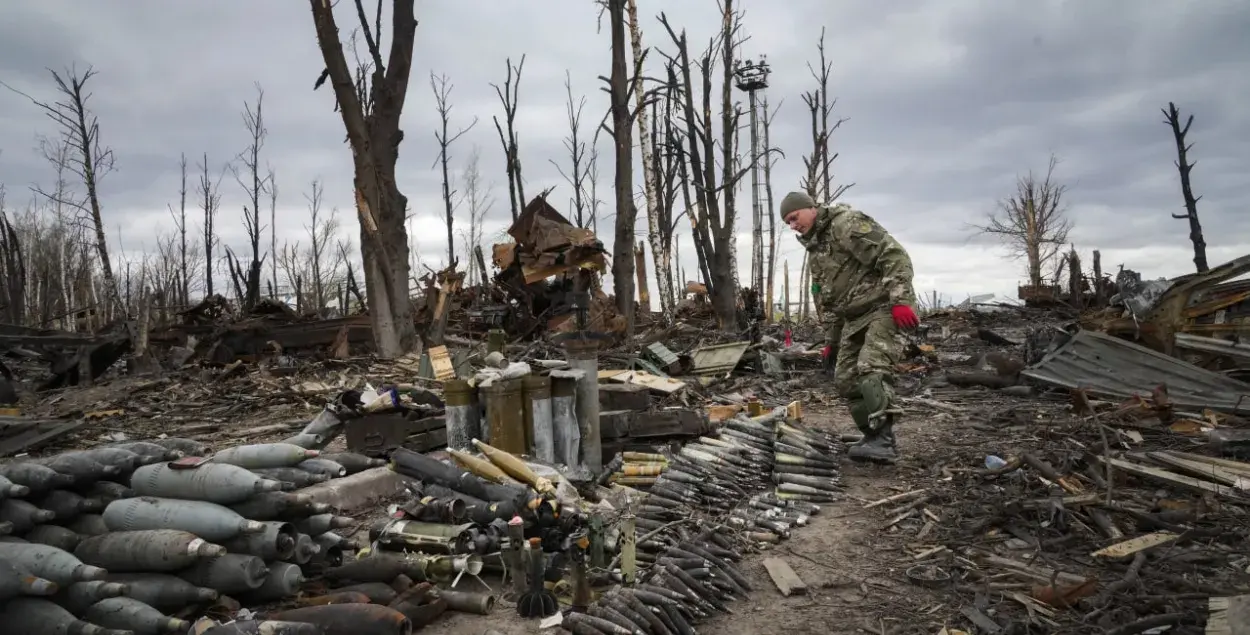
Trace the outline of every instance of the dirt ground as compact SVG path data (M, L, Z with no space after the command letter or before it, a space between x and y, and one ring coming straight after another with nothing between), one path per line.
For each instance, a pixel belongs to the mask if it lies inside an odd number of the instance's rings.
M955 609L930 591L910 584L903 574L909 556L901 552L899 541L881 528L886 522L880 509L863 509L864 503L912 489L911 483L924 477L949 444L963 436L958 426L947 417L903 420L897 431L904 458L894 467L863 466L844 461L843 474L847 487L842 501L825 504L809 526L792 531L792 538L767 551L745 557L740 567L756 589L751 596L730 606L735 614L719 616L697 626L699 632L729 635L892 633L936 633L944 626L941 616ZM478 635L492 628L505 635L538 633L537 622L518 620L511 605L501 601L490 618L449 614L421 632L433 634ZM761 563L765 557L782 557L810 588L806 595L786 598L776 589ZM848 416L836 409L807 415L807 423L841 432L854 432Z

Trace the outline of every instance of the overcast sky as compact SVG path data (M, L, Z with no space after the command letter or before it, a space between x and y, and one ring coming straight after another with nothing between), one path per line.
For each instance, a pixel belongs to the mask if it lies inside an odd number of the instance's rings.
M1250 246L1250 110L1250 3L1227 0L1161 2L968 0L865 2L744 0L747 56L766 54L773 69L768 99L779 108L771 139L786 155L773 172L775 198L797 187L810 124L799 95L813 86L808 68L822 27L827 27L838 116L849 118L834 138L836 181L856 184L843 199L875 217L911 251L918 290L960 298L975 292L1013 293L1024 268L968 229L1011 192L1018 173L1044 170L1051 152L1061 159L1057 176L1070 187L1071 241L1084 253L1101 248L1106 270L1122 264L1153 278L1192 271L1186 224L1168 216L1182 207L1173 140L1159 110L1171 100L1193 115L1193 181L1213 265L1241 254ZM261 159L277 172L280 196L278 242L303 239L308 215L303 195L312 179L323 179L327 203L339 207L350 237L358 235L352 206L350 154L329 87L312 92L322 66L307 2L47 0L0 3L0 80L41 100L55 97L48 68L94 65L92 108L100 120L103 141L116 152L117 169L102 182L101 193L110 239L131 250L154 246L157 233L172 229L166 205L177 200L179 153L196 160L205 152L216 171L249 142L239 114L262 84L269 137ZM480 122L453 147L453 167L461 167L475 146L497 201L487 235L501 229L508 212L502 152L491 118L502 111L490 83L503 81L506 57L527 55L520 92L519 144L528 194L555 185L553 199L561 209L570 190L551 162L567 163L564 74L570 72L574 94L588 96L584 125L591 130L607 107L599 75L609 74L609 33L596 31L598 11L591 0L529 2L422 0L399 168L400 183L416 215L412 238L425 261L436 266L446 250L433 132L436 120L429 74L447 74L454 84L453 126ZM20 204L31 184L49 182L52 170L35 150L37 135L54 133L51 123L25 98L0 89L0 180L9 190L9 205ZM640 2L645 45L673 50L655 17L662 7L698 48L718 25L715 1ZM220 237L226 244L243 245L242 190L229 175L222 182L223 207ZM796 276L802 250L786 229L779 251ZM602 140L601 197L611 201L612 151ZM749 275L749 212L739 222L742 278ZM344 37L356 21L346 2L336 14ZM688 232L680 240L688 278L695 273Z

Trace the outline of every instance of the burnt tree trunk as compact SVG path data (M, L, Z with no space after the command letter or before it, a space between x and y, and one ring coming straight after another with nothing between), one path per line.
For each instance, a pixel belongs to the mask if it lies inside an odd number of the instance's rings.
M403 141L400 119L405 101L411 69L416 25L413 0L393 0L389 58L385 64L367 21L360 10L361 25L372 60L367 95L360 95L345 58L330 0L310 0L318 42L326 65L325 75L331 83L353 152L355 193L361 228L361 245L368 307L378 354L386 358L398 357L414 349L418 344L409 287L408 243L405 222L407 199L398 189L395 175L399 144Z
M1187 155L1193 144L1186 144L1186 136L1194 120L1192 113L1182 127L1180 120L1180 114L1174 103L1169 102L1167 109L1163 111L1166 122L1172 129L1178 157L1175 164L1178 168L1186 214L1172 214L1173 219L1184 219L1188 221L1190 232L1189 237L1193 246L1194 254L1193 259L1197 272L1201 273L1209 270L1206 254L1206 245L1197 209L1197 203L1201 196L1195 197L1191 186L1190 173L1195 164L1188 161Z
M635 226L637 211L633 198L632 116L629 101L629 78L626 58L625 11L626 0L607 0L611 32L612 62L609 84L615 160L615 187L616 209L612 270L617 311L626 318L626 334L632 336L635 322L635 283L634 276Z

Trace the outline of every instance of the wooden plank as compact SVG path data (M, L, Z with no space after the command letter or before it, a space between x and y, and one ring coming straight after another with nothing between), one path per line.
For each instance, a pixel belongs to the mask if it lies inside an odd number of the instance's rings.
M783 596L788 597L795 594L804 595L808 592L806 585L785 561L778 558L765 558L763 564L774 583Z
M1203 455L1177 451L1167 451L1165 454L1195 462L1205 463L1217 466L1231 472L1235 472L1244 476L1250 477L1250 463L1217 457L1211 457Z
M1211 464L1173 456L1160 452L1148 452L1146 457L1169 468L1187 473L1192 476L1242 490L1250 490L1250 478L1241 475Z
M436 380L445 382L455 378L456 374L454 365L447 347L440 345L428 349L428 353L433 373L433 376Z
M667 395L675 393L685 388L686 384L682 381L669 378L660 377L641 371L634 370L612 375L607 378L612 381L642 385L656 392ZM600 379L604 378L601 372Z
M83 424L84 420L79 419L71 421L63 420L46 420L31 428L15 436L0 440L0 457L12 455L35 448L56 438L75 430Z
M1180 535L1170 532L1154 532L1123 541L1093 552L1090 556L1118 560L1128 558L1140 552L1155 548L1176 541Z
M731 418L744 410L744 406L735 404L729 405L711 405L707 407L707 411L710 421L714 423L719 423Z
M1114 468L1139 477L1174 486L1190 491L1201 493L1212 493L1237 499L1241 498L1237 490L1233 488L1186 476L1173 473L1169 471L1124 460L1111 458L1109 461ZM1101 461L1108 461L1107 458L1097 457Z
M1205 631L1206 635L1250 635L1250 595L1227 597L1211 597L1208 601L1209 615Z

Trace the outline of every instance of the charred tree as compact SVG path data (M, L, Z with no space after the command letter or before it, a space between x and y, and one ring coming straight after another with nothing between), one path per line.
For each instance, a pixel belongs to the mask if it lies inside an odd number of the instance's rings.
M452 144L476 125L477 117L466 127L462 128L454 134L450 134L450 119L452 108L450 97L453 86L446 75L436 76L431 72L430 79L440 123L439 127L435 132L435 137L440 149L435 165L440 165L442 174L442 195L444 204L447 233L448 266L455 266L454 212L458 204L456 200L449 168L450 157L449 149Z
M832 164L839 154L831 151L831 135L839 129L846 119L833 120L833 111L836 105L836 98L830 99L829 87L832 64L827 58L825 46L825 30L823 27L817 44L819 69L809 63L808 67L815 82L814 89L804 93L802 97L810 115L810 132L812 140L812 152L803 158L806 173L802 183L804 190L821 204L830 205L837 201L854 183L833 186Z
M1018 178L1014 195L1000 201L997 210L990 214L985 224L972 226L980 233L993 235L1002 241L1013 258L1023 258L1026 262L1029 284L1037 289L1044 285L1044 269L1053 262L1067 239L1072 223L1066 216L1066 186L1058 182L1054 174L1059 159L1051 155L1045 177L1040 180L1031 172Z
M506 59L507 73L503 86L491 83L503 107L505 120L502 125L497 115L493 119L505 154L506 170L509 186L510 205L513 221L517 220L521 211L526 204L518 146L518 141L515 125L515 121L519 97L519 87L526 55L522 55L518 64L513 65L510 58Z
M708 291L721 329L728 330L737 326L737 274L735 228L736 209L733 191L746 170L737 169L737 146L736 141L739 113L732 100L733 59L737 46L740 15L734 10L732 0L726 0L722 6L722 30L699 60L701 110L696 112L692 62L685 33L676 34L663 13L659 18L677 49L673 59L680 75L680 90L683 102L681 118L684 124L686 139L685 155L694 196L692 224L693 237ZM720 98L722 169L717 174L715 122L712 117L713 83L717 51L721 57L723 78Z
M628 97L632 90L626 58L625 21L625 7L627 0L607 0L611 41L611 76L608 81L611 106L612 136L614 146L615 172L614 184L616 209L612 269L617 311L626 318L626 336L632 336L636 319L634 266L636 209L632 192L633 174L632 139L633 117Z
M9 324L20 325L26 321L26 294L27 272L24 249L16 229L10 220L4 206L3 190L0 188L0 322Z
M1187 220L1190 228L1189 237L1193 246L1194 255L1193 259L1197 272L1201 273L1209 270L1206 254L1206 245L1197 209L1197 203L1202 196L1194 196L1191 185L1190 173L1196 162L1190 162L1187 155L1194 145L1185 141L1194 119L1193 114L1189 115L1182 127L1180 120L1180 112L1174 103L1169 102L1168 107L1162 111L1165 117L1164 123L1170 126L1175 142L1178 159L1174 163L1178 169L1186 214L1172 214L1172 218Z
M191 244L188 238L188 223L187 204L188 188L187 184L188 172L188 165L185 154L181 155L179 164L180 172L179 204L176 210L170 205L170 211L174 224L178 244L177 259L178 274L176 287L178 303L184 306L190 305L189 295L190 291L190 255Z
M564 140L564 145L569 153L569 172L565 172L563 168L553 160L551 162L570 186L572 193L570 202L572 209L573 222L579 227L583 228L587 227L588 217L587 213L586 188L588 175L587 146L581 132L581 116L587 100L583 95L576 103L572 93L570 73L566 70L565 84L567 97L566 109L570 133Z
M276 182L276 175L273 169L270 169L267 174L270 214L270 245L269 258L271 266L270 296L276 300L279 292L277 255L278 255L276 235L276 207L278 196L278 188Z
M214 256L217 243L215 222L220 203L220 195L218 191L221 175L214 180L209 170L206 152L199 166L200 170L199 181L197 190L202 217L202 232L205 260L205 297L213 296L214 292L213 278L214 274Z
M46 192L38 187L34 188L38 194L59 206L64 206L74 210L80 222L85 222L93 232L93 246L96 252L105 289L104 316L112 316L114 310L124 309L109 250L103 220L99 188L100 181L114 168L114 156L111 148L101 144L99 121L87 106L92 94L85 88L96 72L89 68L81 74L71 68L63 74L50 70L61 99L54 102L43 102L23 94L56 124L61 140L67 151L64 157L66 168L79 179L86 193L82 198L59 192Z
M326 67L316 85L329 80L351 145L354 165L356 198L361 227L361 248L368 304L377 353L384 358L398 357L414 349L418 344L410 296L407 234L404 225L407 212L407 200L397 187L395 169L403 136L400 121L409 83L416 25L413 0L392 0L392 18L389 57L384 63L378 39L381 35L381 0L379 0L373 28L370 24L361 0L355 0L356 13L367 48L367 61L358 69L359 83L347 64L330 0L310 0L318 42Z
M230 247L226 247L227 261L238 298L245 311L259 303L261 292L261 276L264 256L261 250L261 239L264 227L261 223L260 205L262 198L268 194L268 178L262 175L260 157L267 134L263 114L263 89L257 84L257 98L254 106L246 104L242 116L249 138L248 145L238 158L244 168L232 167L236 180L247 196L249 204L245 205L242 216L251 252L251 261L246 267Z
M772 121L777 111L769 111L767 95L763 97L762 109L764 113L762 128L764 152L763 162L763 177L765 193L765 213L768 219L768 239L766 273L766 322L771 323L773 319L774 311L777 246L776 222L777 216L773 206L773 193L771 181L771 170L777 159L773 157L770 139L770 130Z

